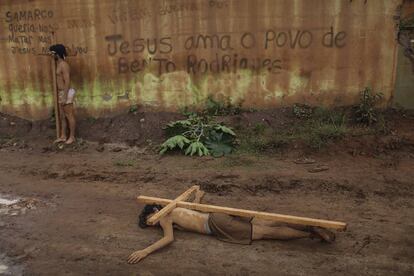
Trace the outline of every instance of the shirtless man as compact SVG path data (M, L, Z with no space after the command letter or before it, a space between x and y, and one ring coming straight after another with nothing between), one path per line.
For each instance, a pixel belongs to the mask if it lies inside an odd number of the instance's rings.
M287 240L305 238L317 238L325 242L332 242L336 239L334 233L320 227L293 225L246 218L237 217L219 213L204 213L192 210L177 207L168 215L160 219L159 225L163 228L164 237L147 248L133 252L128 258L128 263L132 264L138 262L153 252L166 246L174 241L173 228L195 232L202 234L215 236L217 239L228 242L242 244L250 244L254 240L270 239L279 240ZM150 217L162 209L161 205L146 205L139 216L139 225L142 229L148 226L147 221ZM195 203L200 203L205 192L198 190L194 200Z
M65 60L67 53L64 45L60 44L55 44L57 45L52 45L49 49L54 56L57 63L56 74L57 85L58 95L59 111L61 115L61 122L62 126L60 131L59 138L53 143L65 142L65 144L72 144L75 140L75 127L76 125L74 113L73 102L75 94L75 90L72 88L70 88L70 69L69 65ZM67 126L69 126L69 137L67 140Z

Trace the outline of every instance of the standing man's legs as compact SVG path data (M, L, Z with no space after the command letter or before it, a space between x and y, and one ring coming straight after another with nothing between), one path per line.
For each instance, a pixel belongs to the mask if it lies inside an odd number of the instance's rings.
M66 142L66 144L73 144L71 143L75 142L75 134L76 122L74 112L73 104L71 102L70 104L66 104L63 108L65 113L65 117L67 118L69 126L69 138Z
M67 127L66 117L65 113L64 106L63 104L59 104L59 109L60 117L61 127L59 135L59 138L54 141L54 143L65 142L67 139L66 131ZM58 116L56 113L55 116Z

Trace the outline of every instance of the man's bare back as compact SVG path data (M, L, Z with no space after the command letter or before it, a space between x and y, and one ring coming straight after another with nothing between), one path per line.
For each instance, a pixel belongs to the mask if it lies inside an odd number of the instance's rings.
M204 234L216 236L220 240L243 244L249 244L254 240L269 239L284 240L304 238L317 238L322 241L333 242L335 238L333 233L325 229L318 227L312 227L296 225L276 224L273 222L235 217L229 215L213 213L204 213L192 210L177 207L166 216L160 219L160 225L164 232L164 237L147 248L133 252L128 258L128 263L132 264L138 262L153 252L166 246L174 241L174 226L179 229ZM145 221L163 208L157 205L146 205L140 216L140 226L143 228L148 226ZM199 203L204 195L203 191L198 190L195 197L194 202Z

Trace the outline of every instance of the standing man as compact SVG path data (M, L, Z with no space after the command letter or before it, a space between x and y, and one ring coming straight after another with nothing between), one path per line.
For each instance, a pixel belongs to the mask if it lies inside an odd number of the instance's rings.
M59 111L61 115L61 122L62 126L60 131L59 138L53 143L65 142L65 144L72 144L75 140L75 131L76 123L74 113L73 101L76 91L72 88L70 88L70 69L69 65L65 60L67 53L64 45L60 44L54 44L49 49L52 54L53 54L56 61L56 79L57 83L58 99ZM67 126L69 126L69 138L67 138Z

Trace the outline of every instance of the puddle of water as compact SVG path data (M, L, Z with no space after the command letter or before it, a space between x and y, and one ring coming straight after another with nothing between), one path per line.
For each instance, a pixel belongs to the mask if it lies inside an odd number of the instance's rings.
M0 198L0 205L4 205L8 206L16 203L20 200L10 200L2 198Z
M2 274L6 274L8 271L8 266L4 265L5 264L0 264L0 276Z
M18 199L9 199L5 197L6 196L0 194L0 205L5 205L7 206L12 205L18 202L20 200Z
M0 194L0 215L16 215L18 214L18 210L13 210L14 206L16 206L15 204L19 203L20 199L21 198L12 197L8 195L6 195ZM0 271L0 275L2 275L1 273ZM0 270L1 272L1 267Z
M38 205L44 206L47 204L35 198L24 198L13 196L8 195L0 194L0 215L9 215L13 216L18 215L23 215L29 210L35 209L39 206Z
M0 254L0 275L17 275L15 276L23 275L23 267L20 265L10 265L11 262L9 258L7 258L4 254Z

